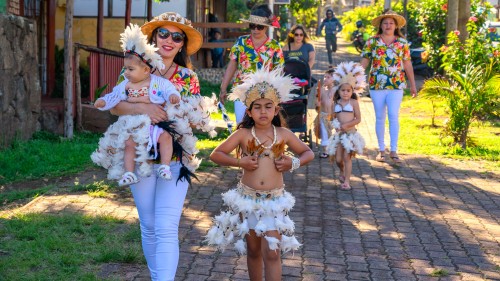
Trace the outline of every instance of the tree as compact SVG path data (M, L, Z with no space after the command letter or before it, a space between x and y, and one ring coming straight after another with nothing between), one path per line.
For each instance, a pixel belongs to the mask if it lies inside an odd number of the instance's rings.
M72 139L74 126L73 115L73 49L72 31L73 23L73 17L74 11L73 4L73 0L67 0L66 3L65 21L64 38L64 71L65 75L64 84L64 99L65 103L64 126L64 136L67 138Z
M458 22L458 18L459 8L458 4L459 4L457 0L448 0L447 4L447 8L446 29L446 34L448 34L453 31L457 30Z
M471 1L469 0L457 0L459 8L458 11L458 20L457 29L460 33L459 37L462 42L464 42L468 37L467 27L467 23L471 15Z

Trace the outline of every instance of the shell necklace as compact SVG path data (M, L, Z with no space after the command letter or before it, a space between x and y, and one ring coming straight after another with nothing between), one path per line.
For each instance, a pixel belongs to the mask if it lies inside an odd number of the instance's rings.
M272 125L273 129L273 140L272 144L268 146L264 146L257 137L255 131L255 126L252 127L251 132L251 133L253 137L256 141L258 145L263 145L261 146L265 149L269 149L274 145L276 144L277 140L277 134L276 129L274 125Z
M165 77L165 76L172 67L174 63L173 61L165 73L162 74L160 70L158 68L158 71L162 77L167 79L169 79Z

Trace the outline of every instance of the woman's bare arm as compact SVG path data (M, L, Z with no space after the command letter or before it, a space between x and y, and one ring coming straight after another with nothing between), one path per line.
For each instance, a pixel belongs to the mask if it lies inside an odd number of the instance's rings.
M226 91L228 86L234 75L237 69L237 63L236 61L231 59L228 64L221 85L219 98L222 103L224 103L226 99L227 95Z
M309 64L311 71L315 62L315 54L316 54L314 50L312 51L310 51L309 54L309 60L308 64Z
M147 114L151 119L152 123L156 124L157 123L168 119L167 114L160 105L156 104L136 103L131 103L123 101L116 105L113 109L109 111L114 115L119 115L117 116L126 115L130 115Z

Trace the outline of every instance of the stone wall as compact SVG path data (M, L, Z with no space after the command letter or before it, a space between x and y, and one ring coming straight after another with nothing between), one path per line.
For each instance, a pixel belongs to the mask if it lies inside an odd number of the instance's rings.
M210 82L214 84L221 84L226 68L199 68L201 69L196 69L195 71L199 78Z
M30 138L36 130L40 129L40 124L38 120L41 108L41 91L39 77L39 70L36 23L25 18L11 15L4 15L0 14L0 126L1 130L0 137L0 147L9 145L15 138L25 140Z

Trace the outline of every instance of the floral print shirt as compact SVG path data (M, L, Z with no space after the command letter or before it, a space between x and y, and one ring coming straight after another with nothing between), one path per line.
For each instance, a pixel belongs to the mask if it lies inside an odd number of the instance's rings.
M278 66L282 66L284 63L284 58L282 50L278 42L273 39L268 39L263 45L256 49L251 39L251 35L245 35L238 38L238 39L232 48L229 56L231 60L236 60L238 68L233 85L234 86L239 84L244 74L253 72L265 66L269 67L271 70Z
M361 56L370 60L372 60L369 78L370 90L381 90L385 89L389 90L394 89L405 89L407 85L403 68L403 61L411 60L410 55L409 44L404 38L398 37L390 44L386 46L381 37L378 35L370 38L366 43Z
M200 85L197 74L192 70L188 68L177 65L174 75L170 77L170 81L176 88L180 92L181 97L185 97L193 95L200 95Z

